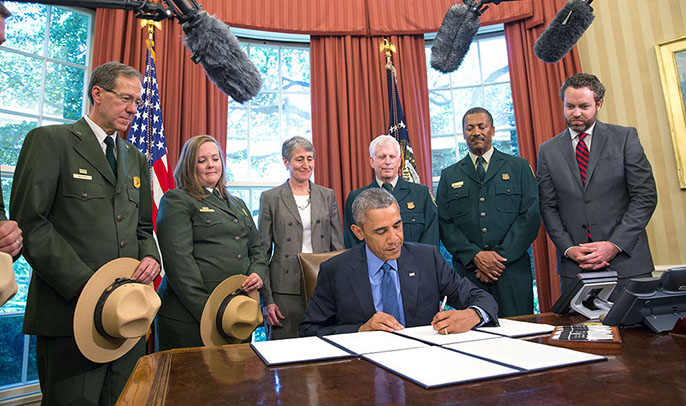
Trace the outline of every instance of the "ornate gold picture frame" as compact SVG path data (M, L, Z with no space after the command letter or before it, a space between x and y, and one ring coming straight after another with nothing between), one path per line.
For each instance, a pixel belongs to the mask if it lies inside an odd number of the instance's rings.
M678 176L681 189L686 189L686 62L686 36L685 36L655 44L655 46L662 85L676 160Z

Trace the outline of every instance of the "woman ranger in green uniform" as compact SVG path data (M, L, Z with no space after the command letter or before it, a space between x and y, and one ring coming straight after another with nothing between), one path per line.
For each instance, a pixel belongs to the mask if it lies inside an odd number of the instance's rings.
M188 140L183 147L174 175L177 188L169 191L162 197L157 218L157 233L165 274L158 291L163 303L157 317L157 333L159 350L197 346L203 346L200 333L200 318L207 299L217 285L230 276L240 274L249 276L241 287L248 293L262 288L267 269L266 253L253 220L244 201L226 192L224 155L216 140L208 135L198 135Z

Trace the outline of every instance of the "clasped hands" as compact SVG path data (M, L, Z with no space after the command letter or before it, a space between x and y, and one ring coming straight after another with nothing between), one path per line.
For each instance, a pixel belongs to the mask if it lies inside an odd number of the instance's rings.
M492 283L497 281L506 268L505 262L508 260L494 251L480 251L474 256L473 261L477 268L475 275L480 282L487 283Z
M433 329L441 334L458 333L464 332L470 330L482 320L475 309L470 308L463 310L448 310L438 312L433 318L432 323ZM371 318L358 329L358 331L382 331L393 332L404 328L392 315L378 311Z
M596 241L598 242L584 243L568 248L566 256L578 263L581 269L586 270L593 271L607 267L612 259L619 253L619 249L612 242L606 241Z

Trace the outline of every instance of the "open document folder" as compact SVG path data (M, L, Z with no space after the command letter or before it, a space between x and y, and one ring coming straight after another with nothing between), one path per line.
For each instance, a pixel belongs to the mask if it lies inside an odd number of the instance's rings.
M363 355L363 358L405 378L425 388L430 388L521 373L519 370L480 359L436 346L427 347Z
M331 342L357 355L413 348L426 347L427 344L413 339L382 331L369 331L367 332L358 332L324 336L323 339Z
M411 327L396 331L395 334L400 335L434 345L443 345L478 340L498 338L500 336L479 331L471 330L461 333L441 334L432 328L434 327L430 325L426 326Z
M476 330L483 332L495 334L508 337L522 337L534 335L547 334L551 333L554 330L555 326L547 324L526 322L506 319L498 319L500 326L496 327L477 327Z
M254 342L250 344L254 351L263 361L267 366L271 366L298 362L319 361L348 357L353 357L354 355L318 337L304 337L288 339L258 342Z

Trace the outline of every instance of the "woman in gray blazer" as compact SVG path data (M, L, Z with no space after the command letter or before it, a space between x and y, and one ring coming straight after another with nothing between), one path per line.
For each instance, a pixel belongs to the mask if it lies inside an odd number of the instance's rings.
M200 333L200 318L207 299L218 284L230 276L238 274L249 275L241 287L248 293L261 288L267 272L266 254L253 220L244 201L226 192L224 155L216 140L208 135L199 135L188 140L183 147L174 175L177 188L169 191L162 197L157 218L157 233L165 274L158 291L162 301L156 324L159 350L198 346L203 346Z
M262 193L260 202L259 231L270 262L268 275L264 282L264 287L261 291L266 326L271 327L271 339L298 337L298 326L303 317L305 306L304 290L297 255L302 252L326 252L344 249L341 220L333 190L315 184L310 181L315 164L315 151L311 142L302 137L296 136L284 142L282 148L282 159L291 176L284 184Z

